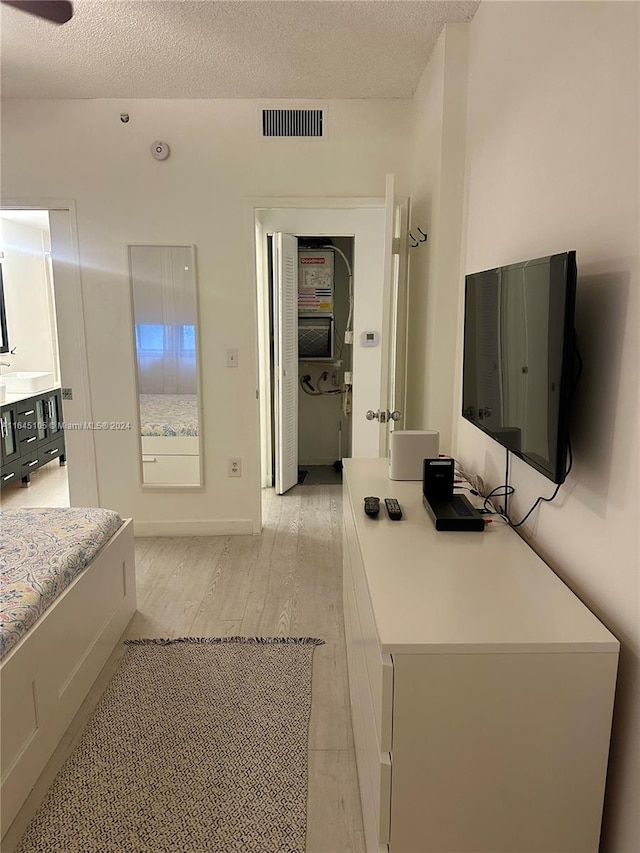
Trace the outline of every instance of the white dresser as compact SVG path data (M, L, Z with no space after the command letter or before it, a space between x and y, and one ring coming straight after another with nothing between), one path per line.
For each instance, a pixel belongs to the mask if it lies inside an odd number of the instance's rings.
M346 459L344 469L344 607L352 716L367 852L416 853L596 853L598 848L619 648L617 640L512 529L497 520L482 533L437 532L422 504L420 483L388 480L386 460ZM365 517L362 501L366 495L398 498L405 518L391 522L382 503L378 519Z

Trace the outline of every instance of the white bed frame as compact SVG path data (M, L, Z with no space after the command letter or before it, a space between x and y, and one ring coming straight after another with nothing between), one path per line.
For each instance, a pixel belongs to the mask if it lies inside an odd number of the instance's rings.
M1 823L3 836L18 813L136 610L136 599L133 524L129 518L118 530L90 564L46 611L38 621L7 655L0 666L1 702Z

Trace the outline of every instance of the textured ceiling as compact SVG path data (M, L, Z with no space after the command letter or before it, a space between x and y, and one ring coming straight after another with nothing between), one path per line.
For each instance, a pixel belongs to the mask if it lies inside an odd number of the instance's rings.
M480 0L278 0L240 0L236 3L217 0L74 0L74 18L59 27L7 6L0 7L2 62L2 98L319 98L411 98L445 22L471 20Z

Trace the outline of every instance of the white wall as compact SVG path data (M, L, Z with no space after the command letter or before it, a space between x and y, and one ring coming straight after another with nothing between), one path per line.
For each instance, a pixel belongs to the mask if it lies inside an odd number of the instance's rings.
M45 254L49 244L49 234L36 226L2 218L0 222L2 231L3 275L9 341L10 349L16 348L16 353L3 355L1 360L10 362L11 368L4 367L2 372L25 371L39 371L52 372L57 379L59 372L56 341L52 285L49 270L49 261Z
M466 272L572 249L577 250L578 280L576 328L585 366L572 417L574 468L554 504L541 506L525 528L532 545L621 641L622 650L601 853L637 853L640 845L640 748L637 723L640 718L638 503L638 287L638 185L638 4L609 2L483 2L470 26L467 156L468 194ZM484 475L492 487L504 480L504 451L459 417L456 409L458 432L455 450L466 466ZM511 481L518 491L510 507L519 519L539 495L551 495L553 485L519 460L514 460Z
M419 239L418 226L429 235L428 241L409 251L409 327L407 428L437 430L440 434L441 452L452 451L455 383L453 377L457 348L458 300L461 271L467 77L468 25L454 24L444 29L415 94L411 200L411 231Z
M405 167L410 125L410 101L338 101L328 103L328 137L323 140L263 140L258 136L257 103L249 101L6 101L2 108L3 197L14 199L68 198L76 201L93 416L98 421L133 421L135 401L134 363L126 247L128 243L196 243L197 249L202 361L204 490L179 494L144 490L138 484L138 439L132 430L95 433L100 502L136 519L137 529L160 533L242 531L256 530L259 517L259 441L256 366L255 297L252 230L246 223L246 199L260 197L382 197L385 173L395 172L406 193ZM164 164L151 158L149 147L157 139L167 140L173 152ZM228 479L226 463L231 456L242 458L243 478ZM239 350L239 367L226 369L225 352L231 347ZM122 124L119 115L128 111L131 122Z

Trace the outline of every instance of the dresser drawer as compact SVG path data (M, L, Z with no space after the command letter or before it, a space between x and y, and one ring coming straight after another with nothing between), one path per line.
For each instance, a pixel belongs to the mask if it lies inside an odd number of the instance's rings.
M38 448L38 454L41 464L45 464L50 461L59 457L65 453L64 437L62 435L55 440Z
M348 505L345 510L345 536L351 570L355 601L355 606L358 616L360 628L359 642L362 646L363 655L368 679L376 724L377 733L381 751L390 753L392 746L393 671L393 664L390 656L382 654L359 548L351 510Z
M155 484L186 484L199 482L200 473L200 457L196 455L172 455L143 453L142 457L143 469L143 480L146 485Z
M21 451L23 455L29 452L28 448L33 446L37 440L37 417L36 408L33 399L27 399L16 404L15 419L16 434L21 447Z
M367 851L386 850L389 841L391 806L391 757L388 751L381 751L363 645L361 638L361 628L355 600L355 596L349 564L348 552L345 548L344 601L345 623L348 652L348 669L353 731Z
M21 457L20 462L20 474L21 478L29 476L35 472L40 467L41 461L39 453L34 451L33 453L25 457Z
M6 464L2 466L2 471L0 477L0 488L20 481L21 471L21 464L20 459Z
M15 404L16 406L16 423L33 423L37 420L36 415L36 408L34 398L28 398Z
M25 456L31 453L33 448L35 449L38 439L36 433L35 425L27 428L20 428L17 432L21 456Z

